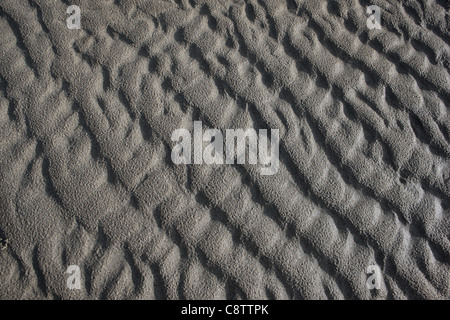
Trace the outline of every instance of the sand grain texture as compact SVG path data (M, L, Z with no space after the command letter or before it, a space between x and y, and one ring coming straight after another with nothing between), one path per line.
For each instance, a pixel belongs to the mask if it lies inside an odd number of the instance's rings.
M8 240L7 249L0 251L0 299L446 299L450 299L450 118L448 112L450 97L449 63L450 59L449 6L445 0L396 1L392 0L287 1L113 0L96 1L0 0L0 238ZM261 176L256 165L174 165L171 160L171 132L178 128L192 128L193 120L201 120L206 128L276 128L280 130L280 168L277 175ZM380 290L366 289L366 267L376 262L384 273ZM82 290L67 289L65 269L72 264L81 266ZM381 8L382 30L367 29L365 7L373 4ZM73 3L81 7L81 31L66 28L66 8Z

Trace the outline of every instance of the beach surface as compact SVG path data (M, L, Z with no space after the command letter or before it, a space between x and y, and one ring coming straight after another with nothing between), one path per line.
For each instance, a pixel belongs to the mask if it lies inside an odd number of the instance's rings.
M165 1L161 0L0 0L0 250L0 299L450 299L450 57L449 6L446 0L334 0L330 1L276 0L220 1L192 0ZM192 133L195 121L201 121L203 130L254 129L279 130L279 166L275 174L261 175L261 163L174 164L172 132L183 127ZM80 28L69 28L67 8L75 4L80 10ZM380 29L374 27L367 6L379 7Z

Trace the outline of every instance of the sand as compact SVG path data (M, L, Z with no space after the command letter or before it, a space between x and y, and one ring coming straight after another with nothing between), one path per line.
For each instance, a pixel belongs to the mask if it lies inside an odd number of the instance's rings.
M449 115L450 89L449 63L450 57L449 6L445 0L411 1L381 0L286 1L126 0L0 0L0 299L450 299L450 119ZM246 163L225 165L173 164L171 132L179 128L192 129L194 121L202 121L203 127L221 130L240 128L279 129L279 171L273 175L260 175L260 166ZM81 29L67 29L67 6L78 5L81 10ZM382 29L368 29L366 6L379 5ZM66 269L72 264L80 267L80 289L68 289ZM379 268L378 288L368 288L369 266Z

